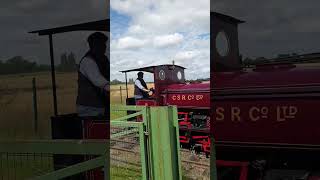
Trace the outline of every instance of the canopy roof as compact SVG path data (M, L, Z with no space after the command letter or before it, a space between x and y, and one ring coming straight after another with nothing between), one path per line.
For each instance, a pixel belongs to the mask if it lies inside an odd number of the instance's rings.
M239 24L246 22L241 20L240 20L231 16L230 16L216 12L211 12L213 16L215 16L219 18L232 23Z
M110 31L110 21L109 19L105 19L103 20L95 21L77 24L65 26L58 27L47 29L38 30L29 32L30 33L39 33L37 34L41 36L44 35L50 35L60 33L70 32L75 31Z
M165 65L150 66L140 68L132 69L121 71L119 71L123 73L137 71L142 71L152 73L154 73L154 68L160 66L173 66L178 67L183 69L187 69L183 67L182 66L169 64L163 64Z
M110 30L110 19L105 19L103 20L95 21L83 23L64 26L47 29L38 30L29 32L30 33L38 34L39 36L48 35L49 39L50 53L51 71L52 81L53 99L53 103L54 115L57 116L58 114L57 100L56 85L55 72L54 57L53 46L52 35L55 34L68 32L77 31L105 31L109 32Z

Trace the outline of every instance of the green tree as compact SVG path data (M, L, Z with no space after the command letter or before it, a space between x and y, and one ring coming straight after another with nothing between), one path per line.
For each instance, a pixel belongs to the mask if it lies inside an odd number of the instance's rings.
M77 65L76 64L76 60L75 55L72 51L68 56L67 61L67 69L68 71L72 71L76 70Z
M77 66L76 63L76 61L75 54L72 52L68 54L66 53L61 54L60 59L60 65L58 66L58 70L63 71L75 71Z
M113 79L115 80L112 80L110 84L114 85L121 84L123 83L117 79Z
M66 69L67 63L67 53L63 53L62 55L61 53L60 60L60 65L58 66L58 70L63 71L67 70Z
M134 84L134 79L133 78L129 78L129 82L127 83L131 84Z

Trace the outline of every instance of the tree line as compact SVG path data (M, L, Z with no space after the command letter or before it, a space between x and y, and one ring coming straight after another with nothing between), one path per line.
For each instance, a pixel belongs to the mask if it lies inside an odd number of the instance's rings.
M38 63L20 56L15 56L4 61L0 60L0 75L13 74L29 73L40 72L50 71L51 70L51 66L47 64L38 64ZM76 58L73 52L70 53L65 53L61 54L60 59L60 63L55 67L57 71L64 72L72 72L77 70Z
M260 57L254 58L246 57L246 58L242 60L242 63L243 67L250 67L257 64L258 63L266 63L270 62L270 59L264 57ZM290 53L292 54L279 54L273 59L277 59L286 58L298 56L300 54L294 53Z
M191 80L186 80L186 82L193 83L208 81L210 81L210 78L199 78L201 79ZM126 82L123 82L117 79L115 79L111 81L110 84L113 85L123 84ZM134 84L134 80L133 78L129 78L128 83L129 84Z

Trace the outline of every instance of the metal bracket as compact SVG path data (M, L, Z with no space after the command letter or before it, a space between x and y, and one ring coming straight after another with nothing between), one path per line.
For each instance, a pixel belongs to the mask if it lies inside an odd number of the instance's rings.
M145 131L144 134L145 136L149 136L149 132L147 131Z

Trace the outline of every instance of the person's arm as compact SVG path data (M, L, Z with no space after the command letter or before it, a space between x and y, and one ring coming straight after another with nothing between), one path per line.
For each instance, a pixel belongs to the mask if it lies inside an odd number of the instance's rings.
M109 82L102 76L98 67L96 63L90 58L85 58L81 61L80 66L80 72L87 78L96 86L107 91L109 91Z
M140 89L146 92L149 92L149 90L143 87L140 81L138 80L136 80L135 83L136 86Z

